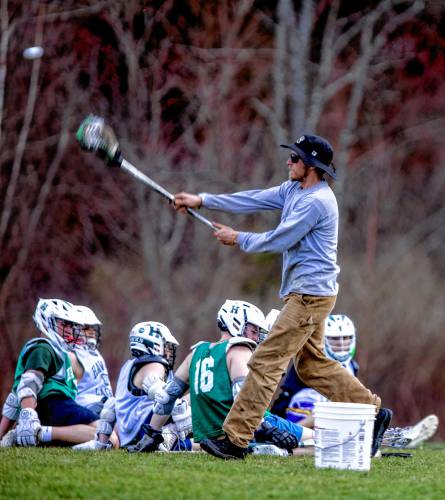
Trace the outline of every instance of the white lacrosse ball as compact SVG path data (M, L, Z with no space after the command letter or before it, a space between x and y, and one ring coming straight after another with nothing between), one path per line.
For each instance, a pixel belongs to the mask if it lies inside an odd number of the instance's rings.
M36 59L42 57L44 50L41 46L32 46L34 47L29 47L25 49L24 49L22 54L25 59L27 59L31 60Z

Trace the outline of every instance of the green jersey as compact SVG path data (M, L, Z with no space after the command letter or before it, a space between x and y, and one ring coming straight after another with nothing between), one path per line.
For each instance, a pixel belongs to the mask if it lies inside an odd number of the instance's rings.
M229 341L227 340L213 345L209 342L203 342L197 345L192 357L189 373L192 414L193 435L194 441L199 442L204 439L218 436L223 434L222 425L233 403L231 381L227 366L226 355Z
M62 394L74 400L77 394L77 383L68 354L64 352L60 355L57 354L49 341L43 338L36 338L27 342L20 353L14 377L13 390L15 393L22 374L28 370L38 370L44 373L44 381L42 389L38 395L38 401L48 396Z

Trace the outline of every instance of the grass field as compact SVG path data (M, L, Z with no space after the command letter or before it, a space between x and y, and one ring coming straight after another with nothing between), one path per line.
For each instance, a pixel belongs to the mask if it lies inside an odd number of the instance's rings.
M435 445L422 450L414 450L412 458L388 458L374 459L369 473L328 469L315 469L313 457L279 457L251 456L245 461L221 461L202 453L184 453L131 455L122 450L105 453L81 453L63 449L26 449L14 448L0 451L0 499L30 499L80 498L113 500L117 498L142 499L210 498L225 499L297 498L305 500L320 499L445 499L445 445Z

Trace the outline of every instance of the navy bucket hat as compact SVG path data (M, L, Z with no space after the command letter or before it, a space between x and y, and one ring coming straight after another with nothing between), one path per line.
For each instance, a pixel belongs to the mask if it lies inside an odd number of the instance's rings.
M279 146L290 149L300 156L304 164L308 166L320 168L335 180L336 176L335 168L332 162L333 156L333 149L329 142L320 136L312 135L303 135L294 143L289 145L283 144Z

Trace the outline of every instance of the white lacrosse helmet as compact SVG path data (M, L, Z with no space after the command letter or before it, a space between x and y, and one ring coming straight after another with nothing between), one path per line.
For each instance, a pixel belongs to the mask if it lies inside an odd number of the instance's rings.
M271 330L277 318L280 313L280 310L276 309L271 309L267 315L266 316L265 320L269 331Z
M65 350L79 343L84 343L84 337L82 337L82 330L79 321L79 314L74 305L67 301L56 299L39 299L33 317L35 323L38 329L49 338L52 344L60 349ZM59 325L58 321L62 322Z
M168 328L164 324L153 321L137 323L132 329L129 334L130 348L131 352L134 357L138 357L149 354L164 358L169 364L170 368L173 368L176 355L176 349L179 344Z
M102 324L90 307L79 305L74 306L75 312L77 318L77 322L83 326L86 337L86 343L87 347L91 349L95 349L100 343L101 339L101 328Z
M286 419L296 423L312 415L315 403L328 401L326 398L313 389L307 387L298 391L290 400L288 408L286 408Z
M327 356L332 359L341 363L347 362L354 357L356 348L356 331L353 322L345 315L331 315L326 318L325 325L325 334L324 349Z
M218 327L222 332L227 332L232 336L246 336L246 327L248 323L258 328L259 332L259 343L266 337L269 330L264 315L260 309L251 303L239 300L226 300L219 310L217 318Z

